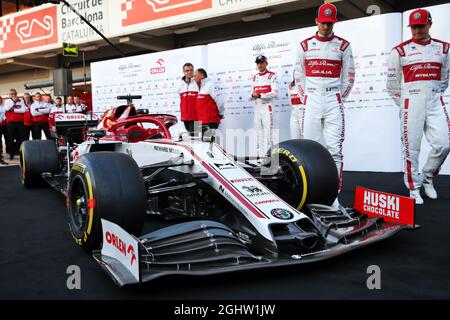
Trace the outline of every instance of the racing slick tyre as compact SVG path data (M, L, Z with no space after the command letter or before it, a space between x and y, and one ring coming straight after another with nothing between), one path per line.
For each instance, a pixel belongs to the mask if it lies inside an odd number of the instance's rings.
M44 185L44 181L42 178L42 173L47 172L54 174L60 172L59 161L59 154L54 140L34 140L32 141L25 141L21 144L20 153L21 181L25 188L31 188Z
M102 231L101 218L105 219L117 224L131 234L138 236L142 231L146 210L146 191L142 175L136 162L129 156L125 154L112 152L96 152L83 155L73 164L69 180L68 198L67 202L68 210L68 221L71 233L76 243L88 252L95 249L99 249L102 238Z
M331 155L326 148L319 143L311 140L302 139L285 140L271 149L272 163L276 163L273 157L279 156L279 166L283 174L283 180L277 182L272 190L292 206L300 210L306 204L313 203L327 205L331 205L338 195L338 187L339 181L337 169L334 161Z

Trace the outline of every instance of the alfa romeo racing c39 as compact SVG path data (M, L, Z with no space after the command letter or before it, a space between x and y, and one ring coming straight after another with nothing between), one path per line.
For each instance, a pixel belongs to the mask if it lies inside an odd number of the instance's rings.
M55 140L39 141L27 141L22 144L20 158L22 183L27 188L39 186L44 181L66 196L69 229L75 243L93 255L95 259L119 285L145 282L160 276L173 274L200 275L305 263L327 259L387 238L401 230L403 226L385 221L381 218L372 218L353 209L336 209L330 206L338 193L338 177L336 167L330 153L318 143L308 140L288 140L273 146L260 166L251 161L251 157L238 158L225 150L215 140L213 135L182 133L173 138L169 129L178 121L175 116L163 114L150 114L144 110L137 110L130 99L140 98L127 96L129 103L107 110L102 116L73 114L52 114L50 123ZM162 220L166 226L143 233L143 226L155 226Z

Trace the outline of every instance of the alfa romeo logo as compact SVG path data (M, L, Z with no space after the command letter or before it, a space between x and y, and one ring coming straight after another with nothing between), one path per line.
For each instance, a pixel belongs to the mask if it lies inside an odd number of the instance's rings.
M293 213L288 210L280 208L276 208L278 209L272 209L271 212L272 216L281 220L289 220L293 218Z
M325 15L327 16L331 16L332 12L333 11L329 8L327 8L324 12Z
M414 19L419 20L421 17L421 13L417 12L419 13L417 13L414 15Z

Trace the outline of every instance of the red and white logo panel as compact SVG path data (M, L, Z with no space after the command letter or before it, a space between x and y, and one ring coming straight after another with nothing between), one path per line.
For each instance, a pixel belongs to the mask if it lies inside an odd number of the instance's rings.
M305 61L306 77L316 77L335 78L339 78L341 74L342 65L342 61L338 60L322 59L309 59Z
M189 13L212 8L212 0L121 0L121 4L122 26L128 26L160 19L167 18L187 13Z
M407 65L403 67L404 79L405 83L417 81L432 80L440 81L442 73L442 64L435 62L429 62L425 63L418 63Z
M367 189L360 186L356 187L354 203L354 209L366 214L371 217L380 217L387 222L392 222L404 225L415 226L414 213L414 199L408 197Z
M139 281L139 252L138 241L119 226L105 219L101 219L103 235L102 255L108 256L117 259L133 276L138 283Z
M35 10L31 12L18 15L7 16L0 20L0 54L4 54L24 50L58 43L57 14L57 6L52 6L39 10Z

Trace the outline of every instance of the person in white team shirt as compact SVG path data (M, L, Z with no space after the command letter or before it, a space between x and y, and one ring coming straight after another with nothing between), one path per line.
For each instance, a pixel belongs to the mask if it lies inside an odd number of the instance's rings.
M76 105L75 105L73 96L68 96L67 98L67 102L65 106L66 113L75 113L76 111Z
M400 108L402 148L404 169L404 182L416 204L420 204L424 202L419 191L423 185L427 198L437 199L437 193L433 185L433 178L438 175L441 167L449 153L450 127L449 115L442 97L449 83L449 68L450 62L449 43L432 38L429 33L432 23L431 15L427 10L419 9L411 13L409 19L409 25L411 29L412 38L400 44L393 49L389 58L388 67L387 89L395 102ZM423 133L431 146L431 150L422 170L422 174L419 173L419 155Z
M275 101L278 97L278 82L277 75L267 69L268 63L267 58L263 55L257 56L255 61L258 72L252 78L253 82L252 87L251 99L255 100L256 104L255 108L254 127L256 131L257 155L260 158L266 156L266 152L276 143L274 140L274 113ZM260 160L260 164L265 161Z
M52 106L51 111L51 113L66 113L65 107L64 106L62 102L62 98L58 96L58 97L55 98L55 102Z
M339 192L342 187L343 157L342 148L345 136L344 102L349 95L354 84L355 74L354 60L349 42L333 34L334 23L337 22L337 8L329 2L319 7L316 22L319 30L315 35L302 41L298 47L294 73L295 81L305 108L304 133L304 138L319 142L323 140L325 145L335 161L339 177ZM337 197L333 204L336 209L340 207Z
M49 130L48 119L51 108L49 101L50 98L47 94L44 101L40 93L36 93L34 96L34 101L30 108L33 123L33 127L32 132L33 140L40 140L42 137L42 132L43 130L47 139L50 139L50 134Z
M31 112L30 108L33 102L32 96L27 92L23 94L23 100L25 105L27 109L24 114L25 137L25 140L30 140L30 133L32 133L33 124L32 119Z
M13 160L15 155L19 155L19 150L21 143L25 140L26 132L24 124L24 114L27 109L22 99L19 98L15 89L11 89L9 93L11 98L5 100L4 104L4 108L6 112L7 131L8 139L8 151L10 156L10 160Z
M300 94L299 94L297 86L295 85L295 81L292 81L289 85L289 96L292 109L291 108L290 127L291 139L303 139L304 114L305 110L304 106L301 102Z
M88 109L86 105L82 103L80 98L77 96L74 97L75 111L77 113L86 113Z

